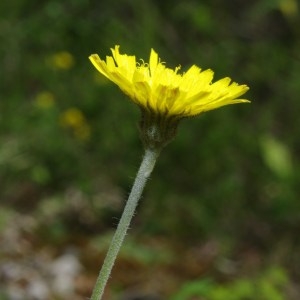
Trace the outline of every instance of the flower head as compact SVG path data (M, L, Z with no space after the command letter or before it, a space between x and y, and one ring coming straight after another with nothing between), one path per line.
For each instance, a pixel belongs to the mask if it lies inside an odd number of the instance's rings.
M135 103L140 107L143 113L143 118L141 124L142 131L148 130L152 134L161 136L163 130L169 137L174 136L174 131L179 120L183 118L197 115L203 112L231 104L250 102L250 101L238 98L249 89L246 85L239 85L227 77L212 84L213 75L213 71L209 69L203 71L195 65L191 66L185 73L179 73L180 66L174 69L167 68L160 60L157 53L152 49L150 55L149 62L137 62L135 56L131 56L119 53L119 46L115 46L112 50L112 56L107 56L105 61L100 59L97 54L93 54L89 58L98 71L119 86L120 89Z
M63 127L71 129L75 137L82 141L85 141L89 139L91 131L90 133L90 127L84 115L78 108L72 107L63 112L60 119L61 124Z
M52 93L47 91L43 91L43 92L38 93L35 98L35 105L40 109L48 109L54 106L55 102L55 98L53 94Z
M49 58L49 63L50 63L52 67L57 68L55 69L67 70L73 67L74 63L74 58L72 54L70 52L66 51L62 51L56 53Z

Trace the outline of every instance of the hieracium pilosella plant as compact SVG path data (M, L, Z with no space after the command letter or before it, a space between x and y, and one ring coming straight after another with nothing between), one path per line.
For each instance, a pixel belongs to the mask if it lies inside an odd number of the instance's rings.
M99 72L117 85L141 110L140 134L145 150L144 156L122 215L101 269L92 295L91 300L100 300L109 277L114 263L123 241L146 182L150 175L161 150L167 144L175 137L178 124L184 118L195 116L207 111L231 104L244 103L251 101L239 98L249 89L247 85L240 85L234 82L228 77L224 78L213 83L213 71L209 69L203 71L195 65L191 66L185 73L180 73L180 67L173 69L168 68L160 59L157 53L152 49L150 55L149 62L137 61L135 56L120 54L118 45L112 50L112 56L107 56L104 61L95 53L88 58Z

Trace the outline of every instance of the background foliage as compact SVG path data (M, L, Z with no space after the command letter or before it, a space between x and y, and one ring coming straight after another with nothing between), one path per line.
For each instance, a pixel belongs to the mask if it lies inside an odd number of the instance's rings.
M266 280L260 272L277 265L284 274L282 296L278 297L271 291L264 299L298 299L300 274L300 243L298 235L300 219L299 184L300 121L299 117L300 71L300 9L296 0L219 1L121 0L117 2L80 0L66 1L51 0L47 1L19 0L0 2L0 57L1 69L0 92L0 143L1 231L3 240L12 220L30 220L36 225L21 230L35 252L37 245L52 245L59 252L73 244L80 249L98 236L105 236L111 232L121 211L143 151L138 135L139 112L116 87L96 73L87 58L93 52L103 57L110 54L109 48L119 43L122 53L131 53L146 60L152 47L169 66L174 67L181 63L183 70L194 64L215 70L215 80L227 76L238 82L247 84L251 88L247 95L253 104L226 107L185 121L181 124L177 138L163 151L130 231L137 248L146 242L170 258L161 262L161 268L175 268L174 272L168 272L170 287L165 289L151 285L151 290L165 297L176 297L177 284L201 279L208 274L217 282L233 281L223 289L238 289L240 276L251 276L258 282ZM83 260L92 282L101 263L101 253L95 249L99 264L96 266ZM136 280L127 282L115 275L112 284L113 289L122 291ZM183 263L171 257L177 252L190 258ZM189 264L201 266L199 270L182 272ZM225 290L222 296L205 296L209 299L229 299ZM140 261L135 255L125 259L126 263ZM204 252L209 256L209 262L197 257ZM230 299L257 299L253 295ZM88 297L91 286L81 293ZM116 274L122 273L122 267L116 267ZM138 253L149 253L142 247ZM8 259L5 253L1 256L4 262Z

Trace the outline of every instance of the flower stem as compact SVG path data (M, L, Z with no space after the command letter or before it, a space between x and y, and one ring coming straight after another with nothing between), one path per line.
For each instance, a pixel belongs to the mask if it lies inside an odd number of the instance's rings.
M99 274L90 300L99 300L101 299L115 261L122 244L140 198L146 183L154 167L155 163L160 151L157 149L146 149L142 162L136 177L130 194L115 233L113 237L109 248L103 264Z

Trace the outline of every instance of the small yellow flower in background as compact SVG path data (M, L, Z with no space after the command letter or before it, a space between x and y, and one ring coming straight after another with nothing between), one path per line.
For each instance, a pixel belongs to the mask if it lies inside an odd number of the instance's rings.
M51 92L45 91L37 94L35 98L35 103L38 108L45 109L49 109L49 108L54 106L55 102L55 98L53 94Z
M50 57L49 62L54 68L59 69L67 70L74 66L74 58L72 54L66 51L62 51L55 54Z
M61 116L60 121L63 127L71 129L75 137L79 139L80 140L88 140L90 136L91 132L89 124L87 122L85 117L82 112L78 109L73 107L66 110Z
M298 16L299 12L299 8L298 1L296 0L280 0L279 3L279 8L284 15L288 18L295 18Z
M157 53L152 49L148 63L136 61L136 57L124 54L120 54L118 45L112 50L112 56L107 56L106 61L102 60L96 53L88 57L97 70L114 83L135 103L141 108L142 112L141 131L143 140L146 145L152 147L163 145L167 142L174 136L178 122L181 118L194 116L206 111L212 110L226 105L233 104L251 102L248 100L238 98L250 89L245 85L240 85L234 82L228 77L222 79L214 83L212 81L214 73L210 69L203 71L195 65L191 66L185 73L179 73L180 67L175 68L175 70L166 67L159 58Z
M83 114L79 109L73 107L68 109L62 114L61 118L61 122L63 126L68 127L77 127L84 123L85 123L85 118Z

